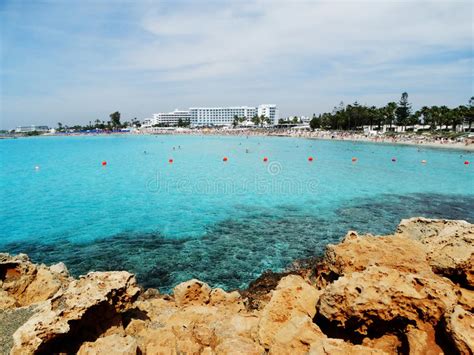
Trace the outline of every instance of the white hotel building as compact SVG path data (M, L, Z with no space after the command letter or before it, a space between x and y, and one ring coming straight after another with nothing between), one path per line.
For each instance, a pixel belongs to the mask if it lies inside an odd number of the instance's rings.
M244 106L236 107L191 107L188 111L178 110L168 113L162 113L154 114L152 119L150 125L160 124L173 126L178 124L180 119L184 122L189 120L192 126L196 127L203 126L229 126L233 124L235 115L236 117L250 119L256 115L265 117L270 119L273 124L278 124L279 114L276 105L266 104L255 107Z
M172 126L177 126L180 119L183 123L184 122L190 121L190 115L189 111L179 110L177 109L172 112L167 113L163 113L153 114L153 117L151 121L153 125L158 124L162 124Z

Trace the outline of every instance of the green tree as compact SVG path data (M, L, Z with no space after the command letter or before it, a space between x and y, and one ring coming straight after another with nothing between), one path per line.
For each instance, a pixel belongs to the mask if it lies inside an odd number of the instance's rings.
M433 113L429 107L425 106L423 106L419 111L420 114L422 118L424 126L425 125L429 125L432 130L436 128L436 123L433 116Z
M110 125L115 128L121 126L120 119L121 115L120 112L116 111L116 112L110 114L109 116L111 120L110 121Z
M314 113L313 116L310 122L310 127L313 132L316 128L320 128L321 126L320 117L317 117Z
M235 128L239 123L239 117L236 115L234 115L233 120L233 127Z
M458 107L450 110L448 114L449 120L452 126L452 130L455 132L457 130L457 126L461 124L462 125L464 121L465 113L467 111L467 107L462 105Z
M394 102L389 102L384 108L384 124L388 124L391 129L392 127L392 126L396 119L396 114L397 104Z
M443 105L444 106L439 107L439 115L438 117L440 125L440 129L442 129L442 126L445 125L445 129L447 129L448 123L449 125L450 119L449 114L450 110L447 106Z
M254 115L256 116L253 116L251 120L254 125L256 126L260 125L260 119L258 115Z
M140 121L135 117L131 122L132 126L136 127L140 127L141 125Z
M396 119L397 125L405 126L405 129L409 122L410 117L411 113L411 106L409 102L408 101L408 95L405 91L402 95L397 108L396 111Z
M474 120L474 97L471 97L468 105L467 110L464 115L464 119L468 122L468 131L471 132L472 126L472 124Z
M58 129L58 131L62 131L63 127L63 124L60 122L57 123Z

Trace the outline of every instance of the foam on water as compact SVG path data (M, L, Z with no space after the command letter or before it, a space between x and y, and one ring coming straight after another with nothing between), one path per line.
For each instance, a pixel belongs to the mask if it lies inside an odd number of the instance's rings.
M474 176L471 167L462 164L464 160L472 160L473 154L467 152L357 143L273 138L160 136L156 137L107 137L43 138L0 141L2 152L2 211L0 249L9 252L27 252L35 261L48 263L64 261L75 275L92 270L110 270L125 269L136 273L143 284L167 291L179 282L194 277L228 289L244 286L266 269L280 270L296 259L319 255L328 243L337 242L348 229L382 234L392 232L401 218L422 215L428 217L466 219L473 222ZM352 156L359 157L356 165L351 162ZM316 158L311 164L306 158L310 155ZM103 159L108 162L107 168L100 165ZM269 163L262 162L263 156L269 157ZM221 160L224 155L230 159L225 163ZM429 161L425 166L419 162L423 159ZM167 163L171 156L174 164ZM395 155L397 163L390 161Z

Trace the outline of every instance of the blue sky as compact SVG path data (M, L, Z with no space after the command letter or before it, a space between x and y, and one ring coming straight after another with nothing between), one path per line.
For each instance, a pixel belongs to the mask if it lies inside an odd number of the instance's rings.
M196 106L278 104L282 116L318 113L330 110L341 101L380 105L399 99L401 92L407 91L415 109L423 105L465 105L473 94L473 4L468 1L274 1L107 1L103 0L63 1L0 1L1 50L0 73L1 96L0 117L1 129L26 124L69 124L108 119L108 113L119 110L125 119L150 117L152 113Z

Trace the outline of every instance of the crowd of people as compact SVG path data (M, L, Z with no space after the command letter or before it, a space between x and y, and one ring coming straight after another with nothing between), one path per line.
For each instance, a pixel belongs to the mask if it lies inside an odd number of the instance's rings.
M432 134L420 134L407 132L394 134L392 133L377 133L379 134L349 131L333 131L317 130L313 131L309 130L264 128L221 129L217 128L196 128L194 129L166 130L154 130L153 134L170 134L193 135L210 135L233 136L271 136L296 137L314 139L340 140L373 142L397 144L419 145L461 148L474 150L474 136L462 136L450 138Z

